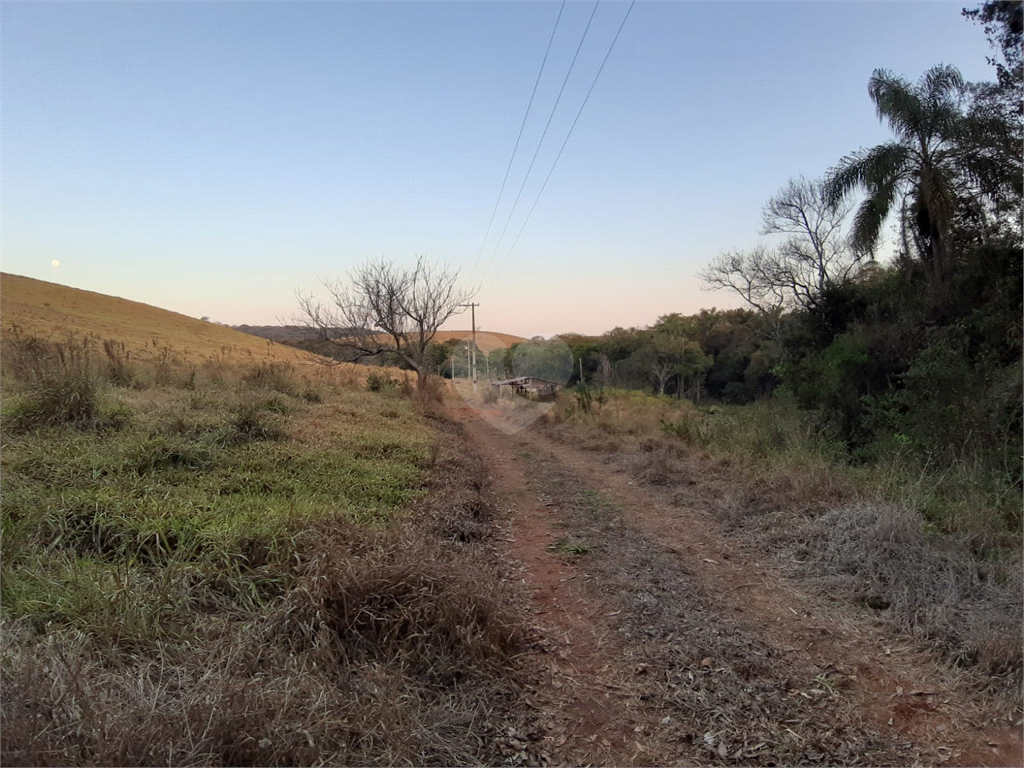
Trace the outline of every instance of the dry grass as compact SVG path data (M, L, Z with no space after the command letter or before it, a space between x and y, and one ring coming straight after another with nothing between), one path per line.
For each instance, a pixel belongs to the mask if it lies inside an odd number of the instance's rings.
M815 521L815 543L805 570L826 589L854 599L875 610L903 630L943 646L949 659L959 666L977 666L1011 688L1019 687L1022 669L1021 627L1023 622L1020 553L1008 562L980 561L971 556L968 546L924 535L923 519L911 510L874 503L861 503L833 509Z
M477 347L487 355L495 349L506 348L518 342L526 341L525 338L509 334L477 331ZM458 330L450 331L442 330L437 332L434 338L435 343L441 344L451 340L468 340L472 338L472 332L468 330Z
M517 618L485 565L452 552L410 528L380 531L333 525L301 533L294 552L294 577L287 592L263 614L207 616L187 642L167 642L133 654L110 648L82 633L53 631L40 639L20 623L6 625L1 666L6 703L2 713L3 763L25 765L396 765L443 765L495 762L497 748L485 737L516 721L516 685L508 669L522 638Z
M114 345L110 348L111 380L123 373L140 375L143 383L178 386L197 379L216 384L235 377L238 371L246 366L289 365L300 371L300 376L316 383L344 386L365 383L368 367L350 364L322 365L316 356L219 325L132 301L5 273L0 275L0 331L5 339L17 332L26 337L35 337L48 342L64 342L69 336L87 341L95 347ZM401 375L397 369L388 369L394 374Z
M647 756L654 764L827 765L901 765L926 763L917 747L891 729L866 721L844 689L849 684L840 670L824 671L802 657L779 651L742 617L724 608L722 600L705 586L692 561L648 537L630 521L628 513L594 490L565 466L546 457L530 460L530 479L558 513L557 524L568 536L554 548L579 554L579 576L606 601L618 637L626 639L624 664L628 674L614 681L660 723L650 737L668 749Z
M942 651L952 664L975 668L990 684L1014 697L1023 676L1021 653L1022 593L1019 533L992 535L992 515L980 515L975 506L993 501L976 490L951 499L949 479L911 473L896 465L851 466L842 462L838 447L817 431L812 421L782 403L700 411L685 405L672 412L661 399L632 397L617 405L614 396L601 414L580 414L565 397L560 416L547 429L556 438L586 448L609 451L638 481L660 490L676 504L704 510L721 522L727 532L760 558L770 553L783 570L825 592L874 611L878 618ZM964 510L961 516L989 522L978 534L969 519L958 532L941 531L922 514L939 498Z

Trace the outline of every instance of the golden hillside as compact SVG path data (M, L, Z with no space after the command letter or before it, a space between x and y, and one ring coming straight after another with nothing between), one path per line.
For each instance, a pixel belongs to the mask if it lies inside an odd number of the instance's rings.
M515 343L525 341L524 337L509 334L481 331L477 330L477 345L482 352L489 353L495 349L508 347ZM471 330L445 331L437 331L434 340L437 344L453 339L469 339L472 335Z
M157 358L167 350L178 359L193 364L216 357L229 362L297 361L312 358L295 349L221 326L141 303L16 275L0 273L0 333L9 334L16 326L19 331L53 338L59 340L69 335L80 337L90 336L99 340L112 339L123 342L132 355L144 358Z

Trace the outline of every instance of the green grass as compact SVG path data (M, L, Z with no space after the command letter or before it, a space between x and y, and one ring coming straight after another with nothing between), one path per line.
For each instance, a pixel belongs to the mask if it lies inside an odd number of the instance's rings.
M548 551L557 552L570 555L583 555L590 552L590 547L586 544L568 539L561 539L547 547Z
M72 425L36 427L5 435L0 478L0 544L3 550L0 603L5 619L24 618L40 629L51 622L122 636L158 638L189 622L183 618L206 600L212 583L218 601L243 606L273 591L275 564L286 563L295 535L318 521L335 519L366 525L387 524L420 495L423 469L429 461L431 433L409 404L396 396L374 396L338 390L317 401L286 393L280 368L251 377L238 393L222 388L102 392L131 418L121 431L83 431ZM5 396L17 386L7 381Z

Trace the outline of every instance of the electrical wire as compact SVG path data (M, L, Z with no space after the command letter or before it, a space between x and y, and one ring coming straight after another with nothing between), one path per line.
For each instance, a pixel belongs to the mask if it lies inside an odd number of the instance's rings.
M486 275L504 237L525 187L556 110L579 55L601 0L596 0L594 7L563 82L561 88L550 113L548 119L515 200L507 218L504 227L485 268L482 277Z
M602 62L588 91L545 179L512 245L500 264L495 274L494 281L498 277L505 263L515 248L553 172L593 90L623 29L636 0L632 0Z
M502 183L481 245L471 270L471 274L475 270L483 251L504 191L514 159L518 149L527 119L530 113L532 106L560 20L566 4L567 0L562 0L561 6L542 61L530 98Z

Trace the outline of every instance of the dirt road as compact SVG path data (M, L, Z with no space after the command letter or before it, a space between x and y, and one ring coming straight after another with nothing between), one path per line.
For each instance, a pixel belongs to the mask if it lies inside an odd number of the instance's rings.
M736 546L699 504L669 504L601 457L549 439L537 428L506 436L467 408L454 411L490 466L493 500L505 533L506 556L519 568L530 598L538 641L527 662L535 666L537 683L531 701L543 715L536 733L510 735L511 758L527 764L946 765L1023 765L1020 729L996 722L970 676L958 674L860 609L820 599L778 573L768 552L761 557Z

